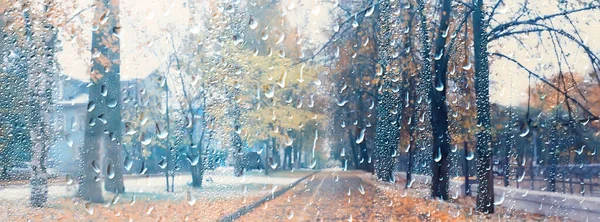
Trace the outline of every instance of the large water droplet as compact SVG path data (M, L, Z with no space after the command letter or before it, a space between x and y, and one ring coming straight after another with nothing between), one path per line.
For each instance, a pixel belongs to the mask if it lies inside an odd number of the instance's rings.
M189 161L191 166L196 166L198 164L200 157L200 155L190 156L189 154L187 157L188 163Z
M107 104L108 107L111 108L115 108L118 104L118 103L117 99L108 99Z
M365 128L361 129L361 130L358 137L357 138L355 142L357 143L355 144L359 144L363 142L364 141L366 128Z
M141 138L141 144L144 145L148 145L150 144L152 140L150 136L149 137L149 133L143 132L142 131Z
M474 155L475 156L473 152L468 152L467 157L466 155L466 160L470 160L469 161L474 159Z
M368 8L367 9L365 13L365 17L367 17L371 16L374 12L375 6L373 5Z
M124 165L124 169L125 167L126 171L130 171L132 167L133 163L132 157L131 159L128 155L126 158L125 156Z
M89 101L87 106L87 110L88 112L92 112L95 108L96 107L96 103L93 101Z
M113 179L115 176L115 172L113 168L113 165L112 164L108 164L107 169L107 175L108 179Z
M143 162L141 163L141 167L139 173L140 174L145 174L147 170L147 166L146 168L145 162Z
M500 205L504 202L506 194L504 191L501 196L497 199L498 200L493 203L493 204L497 206L498 205Z
M91 203L87 202L84 205L85 210L91 215L93 215L94 211L94 209Z
M165 169L167 167L168 163L165 157L162 157L161 161L158 163L158 165L161 169Z
M192 193L190 190L188 190L187 195L187 201L190 206L193 206L196 202L196 198Z
M101 87L101 95L104 97L106 97L108 93L108 92L107 88L105 84L102 84Z
M156 131L156 135L159 139L163 139L167 138L167 137L169 134L167 130L161 130L157 122L155 125Z
M434 59L437 61L441 59L443 57L444 51L443 49L439 49L441 50L435 55Z
M74 181L72 176L69 174L67 174L66 177L66 184L68 185L72 185Z
M68 134L65 134L65 140L68 146L72 148L74 143L72 139L70 134L66 133Z
M93 169L96 173L100 173L101 171L99 164L94 160L91 162L91 165Z
M438 147L438 152L437 150L436 157L434 159L435 162L437 162L441 161L442 157L442 154L441 147Z
M435 87L436 91L441 92L443 91L445 86L444 85L444 84L440 78L434 78L436 79L435 83Z
M525 122L521 125L520 129L520 133L519 136L522 137L526 137L529 133L530 132L529 125L529 124Z
M257 20L252 16L250 16L249 23L248 22L249 27L253 30L257 28L258 24Z
M355 15L353 20L352 23L352 27L356 28L360 25L359 24L357 20L357 16Z

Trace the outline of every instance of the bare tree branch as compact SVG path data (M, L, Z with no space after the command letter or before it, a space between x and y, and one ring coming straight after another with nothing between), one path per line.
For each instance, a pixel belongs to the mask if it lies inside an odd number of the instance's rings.
M585 113L589 115L590 117L585 119L579 120L579 122L583 122L591 120L600 120L599 116L595 115L581 103L577 100L569 95L568 94L567 92L563 91L548 80L543 77L540 75L532 71L519 62L513 58L500 53L491 53L491 55L497 56L503 58L504 58L514 63L526 71L531 75L542 81L544 83L552 88L564 96L569 100L573 102L582 109Z
M589 6L577 9L565 11L558 13L541 16L536 17L531 19L520 21L517 20L498 25L489 32L493 35L501 33L502 32L512 27L514 27L520 25L530 24L534 24L540 21L551 19L557 17L564 16L575 13L585 11L599 9L600 5L591 5L593 6Z

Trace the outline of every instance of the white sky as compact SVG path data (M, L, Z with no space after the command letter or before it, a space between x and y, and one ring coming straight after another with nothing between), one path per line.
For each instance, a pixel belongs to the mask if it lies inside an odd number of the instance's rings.
M172 51L169 35L173 33L175 42L179 44L182 38L190 33L189 11L183 4L189 0L121 0L121 56L122 61L121 74L121 79L142 78L149 74L158 67L166 62L166 58ZM89 63L90 59L89 46L91 35L92 10L87 10L75 18L72 23L83 28L82 33L76 33L78 37L74 40L65 32L61 32L63 50L57 56L65 74L77 79L87 80L89 73ZM512 98L514 104L523 102L526 97L527 81L527 74L509 62L493 60L491 81L496 82L491 91L492 101L509 104ZM301 25L300 31L302 35L310 35L315 41L311 44L320 45L329 37L321 31L330 27L328 13L331 3L323 3L319 0L298 1L293 9L285 11L289 21L294 25ZM526 50L519 49L514 41L505 41L498 45L491 48L490 52L498 51L508 55L514 55L527 66L534 70L537 65L542 64L555 63L553 51L545 51L540 54L533 53L535 48ZM579 24L583 31L582 36L593 49L600 51L600 41L595 31L600 30L600 22L592 22L591 25ZM564 49L573 53L580 52L571 59L577 64L572 67L574 72L587 73L591 70L589 62L584 55L571 44ZM530 1L530 5L537 4L543 13L549 13L556 12L555 3L549 4L550 0ZM75 0L75 7L65 12L70 17L80 10L91 4L91 0ZM594 13L578 13L571 18L575 20L598 17L598 10ZM538 68L541 74L548 76L558 71L557 66L553 68ZM531 35L531 39L524 41L528 44L535 45L538 37ZM516 6L522 0L506 0L508 6ZM509 14L513 7L507 7L500 10ZM198 5L206 4L207 0L199 0ZM549 39L545 47L552 50ZM539 45L542 50L544 45Z

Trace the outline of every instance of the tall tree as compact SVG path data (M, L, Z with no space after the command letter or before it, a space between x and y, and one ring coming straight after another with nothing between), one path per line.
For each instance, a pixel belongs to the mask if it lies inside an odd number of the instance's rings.
M431 111L431 118L433 142L432 183L432 197L448 200L449 176L449 170L450 164L448 156L450 151L450 140L448 132L448 115L446 103L447 75L449 56L446 47L451 11L451 0L442 0L439 27L436 31L434 65L433 70L434 74L434 78L431 84L429 95L432 103L430 107ZM424 64L429 62L429 56L423 60Z
M571 67L568 61L568 55L563 49L565 42L572 43L585 53L589 60L594 71L600 70L600 58L581 37L579 29L570 16L575 13L600 10L600 2L594 1L585 3L581 2L570 3L562 2L557 3L558 12L539 15L531 12L530 4L523 4L509 21L504 22L500 19L493 16L497 14L499 6L506 4L501 0L499 0L489 8L485 6L483 0L472 0L473 12L472 16L473 26L473 31L475 82L478 126L476 151L477 155L477 175L479 184L477 202L477 210L486 213L494 213L494 207L493 176L491 170L491 127L490 122L489 83L489 57L493 56L508 60L527 72L530 78L533 77L538 79L563 95L571 121L588 121L600 118L588 110L580 101L566 93L566 89L558 87L530 69L516 59L501 52L488 53L488 49L491 43L504 38L515 38L519 44L527 49L523 40L526 35L533 33L548 33L559 68L559 77L564 74L563 69ZM582 119L575 120L571 112L573 107L581 108L584 114ZM558 28L554 23L561 23L573 29ZM499 21L494 27L490 25L490 21ZM525 117L529 119L529 112ZM521 128L529 129L529 126ZM543 38L539 40L544 43ZM528 120L527 125L532 122ZM596 76L597 81L600 77Z
M374 155L375 159L375 170L377 175L380 180L389 181L394 181L393 173L394 159L392 156L394 152L398 147L399 137L399 132L398 123L396 115L401 112L402 107L398 105L398 95L393 92L393 74L390 64L389 49L387 47L392 36L392 22L391 3L388 1L384 1L377 5L378 26L377 47L378 57L377 72L381 79L378 92L377 117L377 127L375 136L376 146Z
M89 87L88 118L89 123L86 130L83 149L80 151L83 174L80 179L80 196L92 202L103 202L100 186L99 174L104 171L106 178L104 187L107 192L124 193L124 188L122 170L123 166L121 144L121 114L120 65L120 53L119 36L121 28L119 24L119 0L98 0L94 1L95 9L91 50L92 48L91 86ZM101 168L99 152L103 147L105 152L105 163Z
M49 17L52 4L50 1L44 1L42 10L39 15L32 14L31 5L31 1L23 1L21 5L24 19L25 41L24 59L26 59L24 68L27 72L28 92L28 105L29 109L28 114L27 128L29 129L31 141L31 164L33 173L30 179L31 190L30 201L31 205L35 207L43 207L47 201L48 196L48 180L49 176L46 170L48 152L52 142L52 124L50 115L52 108L54 73L54 51L56 36L56 32L51 24L46 20L39 19Z
M477 159L476 172L478 183L477 210L486 213L494 213L494 199L493 178L491 162L492 155L491 148L491 131L490 116L489 93L489 78L488 43L488 37L485 31L488 24L483 10L484 8L482 0L473 0L473 31L475 70L475 81L477 112L477 121L479 128L476 132L477 136L476 151Z

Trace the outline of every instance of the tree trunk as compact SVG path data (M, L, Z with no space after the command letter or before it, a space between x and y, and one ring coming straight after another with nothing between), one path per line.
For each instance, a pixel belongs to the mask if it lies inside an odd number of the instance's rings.
M94 26L98 27L92 34L92 61L91 80L93 84L89 89L89 99L90 103L95 103L95 108L90 112L88 112L88 120L95 122L95 125L90 127L86 132L84 147L96 146L93 152L97 152L100 148L100 140L103 140L105 145L104 149L105 159L102 169L102 173L106 174L104 187L107 192L124 193L123 174L123 158L121 146L121 131L122 126L121 109L120 65L120 45L119 34L120 30L119 15L119 0L114 0L109 2L105 1L95 0L95 7ZM102 160L94 157L96 163L100 164ZM84 162L85 165L90 166L90 162ZM108 130L108 135L104 134L104 130ZM93 156L97 154L89 154Z
M432 179L432 197L447 200L449 199L448 193L449 183L449 161L448 157L450 149L448 130L448 120L446 102L446 88L447 74L449 55L445 52L446 38L448 36L441 33L448 29L451 10L451 4L450 0L443 0L442 5L442 9L438 31L435 43L435 48L436 52L434 66L434 79L433 83L425 83L431 85L429 94L432 102L430 107L431 111L431 118L433 142L433 161L431 165L433 174ZM424 59L423 63L429 63L428 59Z
M350 131L352 131L349 126L347 130L348 132L348 139L349 143L352 153L352 157L353 165L355 169L358 169L359 163L358 156L358 152L356 146L355 139L356 139L355 135Z
M25 23L26 48L24 51L25 55L25 71L27 76L28 104L27 129L29 130L31 141L31 160L32 174L30 178L30 204L34 207L42 207L46 204L48 196L48 176L46 170L46 160L48 149L50 145L51 121L49 116L52 97L51 89L53 72L52 67L54 57L53 53L55 34L53 27L42 21L44 31L35 34L44 37L38 38L34 33L34 25L39 24L33 21L29 10L23 10L23 15ZM29 1L23 1L21 7L26 8L30 7ZM52 3L44 1L45 7ZM45 31L50 31L50 33L42 33ZM47 13L46 8L43 13Z
M378 32L376 44L378 55L378 63L381 74L381 81L378 93L377 118L375 141L376 145L374 154L375 160L374 167L379 180L393 182L394 180L393 174L394 160L392 156L393 150L396 149L399 141L399 129L397 123L396 113L401 113L401 110L395 110L399 112L394 112L395 109L401 109L401 107L397 107L397 99L392 90L392 86L391 73L388 73L387 67L389 58L389 45L391 30L390 17L392 13L390 11L391 7L390 2L384 1L379 4L378 16L379 16Z
M558 111L556 111L554 123L555 125L551 127L550 131L551 135L551 143L549 149L549 168L547 174L548 187L548 191L552 192L556 192L556 179L557 173L558 155L557 148L561 145L560 141L558 128L559 128L561 123L558 119Z
M233 155L234 159L234 175L238 177L243 175L244 171L243 147L242 140L240 136L237 132L239 128L240 127L236 125L233 134L233 151L234 151Z
M368 153L366 141L364 141L360 144L360 148L361 164L362 165L360 168L365 171L368 172L374 172L373 169L373 167L371 163L369 163L369 155Z
M488 36L486 32L487 24L485 21L483 7L483 0L474 0L473 23L473 31L475 71L475 82L477 113L477 125L480 127L476 131L477 140L476 147L477 160L476 171L478 183L478 193L476 203L476 209L481 212L490 214L494 212L494 196L492 166L492 155L490 143L491 139L490 109L489 100L489 65L487 47L488 49Z
M292 148L291 146L287 146L283 152L283 169L292 169Z

